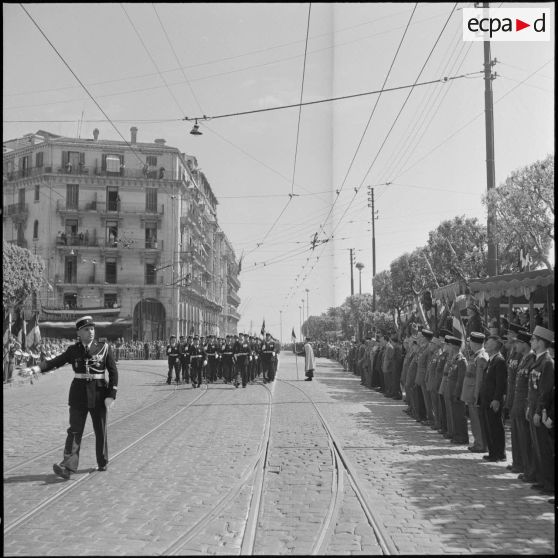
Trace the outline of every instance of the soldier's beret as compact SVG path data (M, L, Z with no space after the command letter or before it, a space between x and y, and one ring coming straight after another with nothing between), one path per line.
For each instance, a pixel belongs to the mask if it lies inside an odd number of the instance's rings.
M460 347L462 343L462 341L460 338L453 336L450 335L445 337L446 342L452 345Z
M471 332L470 335L470 341L473 342L482 344L484 341L486 337L483 333L479 332Z
M95 326L93 319L91 316L86 316L79 318L75 323L76 327L76 331L82 328L90 325Z
M427 329L422 329L421 333L422 333L423 336L430 340L432 339L434 334L433 333L431 330Z
M532 335L543 339L549 342L553 342L554 340L554 332L550 330L539 325L537 325L534 330Z
M526 331L522 330L521 330L517 333L517 337L516 340L525 343L529 345L533 335Z

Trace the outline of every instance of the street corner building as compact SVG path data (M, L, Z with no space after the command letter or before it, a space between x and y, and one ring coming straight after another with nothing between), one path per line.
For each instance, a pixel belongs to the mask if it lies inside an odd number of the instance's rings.
M102 140L96 128L91 139L79 139L59 136L42 130L3 143L3 236L6 241L28 249L43 259L46 265L46 280L41 292L30 304L39 312L41 331L46 337L73 337L75 320L82 314L94 316L99 337L145 340L165 339L170 335L206 334L224 335L236 332L239 318L239 266L232 246L217 221L217 200L205 175L198 167L196 158L166 144L165 139L156 139L151 143L137 142L138 129L132 126L130 141Z

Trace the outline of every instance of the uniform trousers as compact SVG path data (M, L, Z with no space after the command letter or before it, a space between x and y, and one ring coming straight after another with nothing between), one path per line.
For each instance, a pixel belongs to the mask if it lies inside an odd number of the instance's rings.
M87 409L74 407L70 407L69 412L69 421L70 425L67 431L67 436L65 444L63 460L60 465L75 473L78 471L79 455L83 432L85 427L87 416L90 412L95 435L96 443L96 457L98 466L101 467L108 464L108 448L106 430L106 416L107 412L103 401L103 406Z
M399 366L395 366L395 368L392 374L392 396L396 396L400 397L402 395L401 382L401 376L402 368L400 364Z
M206 374L209 382L215 382L217 379L217 360L215 356L208 355L207 360L208 361Z
M517 450L519 453L519 461L521 464L521 472L529 479L535 479L536 475L536 465L531 436L529 423L525 418L524 413L512 413L510 417L511 422L517 433L518 445Z
M425 403L423 397L421 386L415 383L412 387L411 393L415 403L415 414L414 416L417 421L422 421L426 419L426 408Z
M467 405L469 417L471 425L471 429L474 441L473 446L474 448L480 450L485 451L487 450L485 441L483 435L481 424L480 414L479 407L474 404L469 404Z
M392 379L392 372L390 371L386 371L388 372L383 372L384 386L384 395L392 396L393 394Z
M454 418L453 413L452 403L450 395L446 392L444 395L444 399L446 419L447 426L446 427L446 437L453 438L455 434Z
M274 363L272 358L270 358L262 361L263 379L269 381L274 381L275 378Z
M519 434L516 421L510 420L511 443L512 457L512 466L515 472L524 472L524 466L520 449Z
M172 379L172 372L174 368L176 380L178 383L180 380L180 369L181 367L180 362L178 358L168 358L168 373L167 382L171 383L170 382Z
M431 402L431 407L433 415L433 427L437 430L441 429L442 426L441 421L441 406L439 396L437 391L432 390L428 392L428 396Z
M245 358L239 357L236 364L236 383L239 383L241 381L243 386L247 385L249 381L248 360Z
M537 482L543 484L545 489L554 490L554 441L544 425L536 426L531 420L530 425L531 435L533 442L535 457Z
M181 359L182 379L185 383L189 383L190 378L189 369L189 364L186 359Z
M447 412L445 402L445 396L442 394L438 394L440 414L440 430L443 435L447 434L448 429L447 422Z
M232 380L233 366L232 360L229 358L223 358L222 366L223 370L223 377L225 382L231 382Z
M481 423L483 426L483 434L486 434L486 443L488 451L488 455L493 458L502 459L506 457L505 450L505 433L503 424L502 411L501 406L496 413L489 407L491 406L485 404L480 406Z
M203 372L203 363L200 358L192 359L191 370L191 380L193 385L196 384L199 386L202 382Z
M468 432L467 419L465 413L465 403L452 396L452 413L454 430L454 434L452 438L454 441L462 443L468 443Z
M425 409L425 415L426 419L430 422L434 422L433 411L430 396L425 384L420 384L420 390L422 399Z

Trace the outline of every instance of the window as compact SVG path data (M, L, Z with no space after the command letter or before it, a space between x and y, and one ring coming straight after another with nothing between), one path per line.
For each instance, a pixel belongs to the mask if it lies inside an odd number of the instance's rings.
M145 284L147 284L151 285L156 284L156 267L154 263L146 263L145 266Z
M105 281L110 284L113 284L117 283L117 265L116 258L107 258L105 264Z
M21 172L21 176L24 177L29 175L30 167L30 156L25 156L20 158L19 163L19 167Z
M157 200L158 188L146 188L146 211L156 213L157 211Z
M78 209L79 197L79 184L67 184L66 207L66 209Z
M34 190L34 201L39 201L40 197L40 185L35 185Z
M146 164L149 166L156 167L157 165L157 156L147 156L146 159Z
M43 167L44 152L37 152L35 156L35 166L41 168L39 167Z
M115 293L106 293L104 296L104 308L116 308L117 306L117 294Z
M81 152L63 151L62 154L62 171L69 174L75 174L82 171L84 167L85 161L85 153Z
M145 248L149 248L153 249L157 248L157 227L156 223L145 223Z
M118 191L118 187L107 187L107 211L120 211L120 199Z
M25 203L25 190L26 189L22 188L18 190L18 202L20 210L21 211L25 210L24 209Z
M20 222L18 223L17 224L17 232L16 230L17 238L17 245L23 247L25 244L25 234L24 223Z
M77 244L78 230L78 219L65 219L65 223L66 245L73 245Z
M116 247L118 242L118 221L111 221L107 220L106 225L106 245L110 247Z
M39 221L37 220L34 221L33 230L33 239L38 239L39 227Z
M76 309L77 307L77 293L64 293L64 309Z
M74 254L74 256L65 256L65 276L64 283L77 283L77 258Z

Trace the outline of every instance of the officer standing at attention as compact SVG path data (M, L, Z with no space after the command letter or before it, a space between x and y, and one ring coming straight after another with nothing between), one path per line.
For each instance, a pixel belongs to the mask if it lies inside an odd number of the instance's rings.
M66 364L71 364L75 373L69 392L69 424L62 463L53 465L54 474L67 479L78 470L79 456L82 437L88 413L91 414L96 440L96 458L99 471L106 471L109 462L106 426L107 410L114 404L118 383L118 372L112 351L107 343L94 340L95 326L91 316L85 316L75 321L79 341L70 347L63 353L54 358L27 369L28 372L44 372L61 367ZM105 376L105 370L108 370L108 382Z
M238 387L240 379L242 382L242 387L245 388L249 380L249 373L248 369L250 354L250 346L244 334L240 333L238 342L235 343L233 351L236 364L236 370L235 387Z
M178 384L180 384L180 352L178 343L176 342L176 338L175 334L170 336L170 341L166 348L166 352L168 359L168 371L167 384L171 384L172 377L172 373L173 369L175 370L176 382Z
M495 462L506 460L505 447L505 434L502 414L503 402L506 389L507 373L507 368L505 360L500 351L503 343L500 337L496 335L489 335L485 342L485 348L489 356L488 365L480 388L479 399L481 423L489 454L483 456L484 460Z
M266 339L263 344L261 350L261 355L263 371L262 372L264 383L271 382L275 380L275 372L274 361L278 352L278 348L268 331L266 334Z

